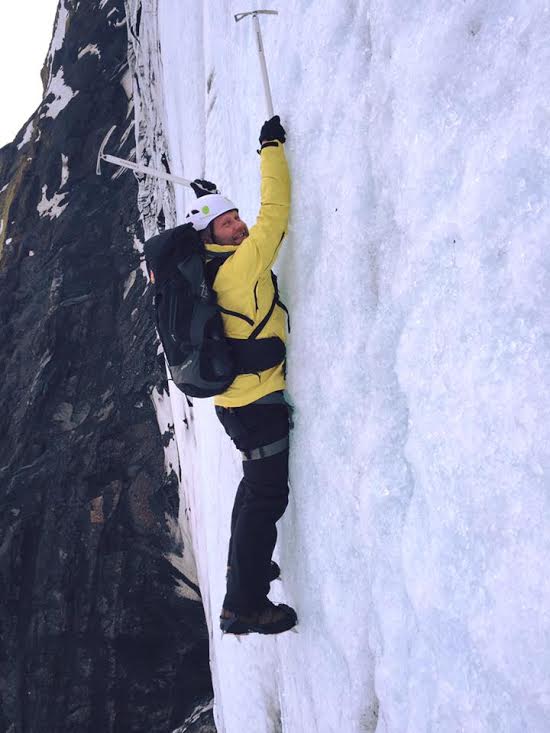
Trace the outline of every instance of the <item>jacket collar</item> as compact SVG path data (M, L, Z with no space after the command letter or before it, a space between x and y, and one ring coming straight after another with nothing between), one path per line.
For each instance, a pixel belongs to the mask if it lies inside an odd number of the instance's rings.
M206 243L205 246L206 250L214 254L224 254L226 253L231 254L236 251L239 245L223 245Z

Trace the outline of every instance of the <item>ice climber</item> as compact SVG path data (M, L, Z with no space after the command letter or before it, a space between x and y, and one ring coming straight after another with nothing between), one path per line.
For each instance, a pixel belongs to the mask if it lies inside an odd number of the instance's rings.
M226 391L214 398L216 415L243 457L243 477L238 488L232 512L228 558L227 587L220 618L220 627L225 633L242 634L253 632L275 634L291 629L297 622L296 611L284 604L275 605L267 598L271 581L278 576L279 567L271 560L277 537L276 523L283 514L288 503L289 409L284 397L285 369L286 310L279 300L276 279L271 270L286 232L290 202L290 180L283 146L287 135L276 115L263 125L259 138L261 146L261 205L256 224L249 230L240 217L238 208L229 200L216 192L215 184L198 180L193 187L199 198L185 218L200 234L207 252L216 256L212 261L218 263L213 285L222 314L226 336L239 346L238 356L241 361L249 359L256 365L255 373L240 373ZM258 369L258 358L266 368Z

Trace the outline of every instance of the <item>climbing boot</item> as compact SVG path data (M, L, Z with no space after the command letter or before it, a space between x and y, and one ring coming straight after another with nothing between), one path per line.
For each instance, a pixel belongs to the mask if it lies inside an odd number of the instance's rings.
M291 629L297 624L297 614L292 608L284 604L275 605L268 600L265 606L259 611L248 614L239 614L223 608L220 618L220 627L222 632L237 635L253 633L266 634L279 634Z

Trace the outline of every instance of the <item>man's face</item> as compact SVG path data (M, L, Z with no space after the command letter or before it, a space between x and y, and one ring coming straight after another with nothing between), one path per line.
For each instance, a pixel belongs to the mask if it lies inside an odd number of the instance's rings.
M217 217L212 223L213 233L218 244L227 245L239 245L249 234L247 226L240 218L237 210L232 210Z

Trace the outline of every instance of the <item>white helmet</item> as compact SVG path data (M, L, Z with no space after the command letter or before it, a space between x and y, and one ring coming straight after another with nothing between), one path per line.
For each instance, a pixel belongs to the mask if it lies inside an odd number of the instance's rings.
M185 222L191 223L196 231L201 231L207 228L210 223L217 217L227 212L238 208L231 200L219 194L208 194L198 198L186 215Z

